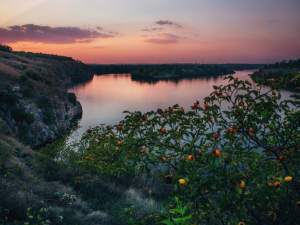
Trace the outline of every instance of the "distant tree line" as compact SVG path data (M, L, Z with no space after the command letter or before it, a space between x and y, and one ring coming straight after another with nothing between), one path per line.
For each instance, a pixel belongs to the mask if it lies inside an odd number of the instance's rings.
M254 64L238 63L227 63L223 64L209 64L212 65L216 65L227 69L238 70L247 70L258 69L262 68L267 65L265 64ZM209 65L208 63L207 65Z
M277 62L274 64L269 65L264 67L264 69L285 69L300 68L300 59L294 60L293 61L292 59L288 61L284 60L281 62Z
M230 74L235 72L233 70L224 68L217 65L212 65L190 64L155 64L151 65L147 64L141 65L96 65L94 70L96 74L122 73L131 73L132 78L136 78L141 77L145 78L146 77L150 78L154 76L172 75L187 76L198 76L209 75Z
M283 79L288 79L295 76L299 73L300 67L300 59L294 60L293 61L292 59L287 62L286 60L280 61L282 62L277 62L264 67L264 69L259 69L259 71L253 74L259 77L265 79L280 79L285 78ZM294 82L289 84L288 88L298 87L300 84L298 81L294 81Z
M12 50L12 47L5 45L1 45L0 43L0 51L11 52L12 52L13 48Z
M234 71L220 67L216 65L213 66L209 65L205 65L185 64L160 64L162 65L148 66L140 66L131 72L131 76L134 77L142 76L145 77L161 76L166 75L192 76L216 75L225 74L229 74L234 73Z
M15 51L13 52L19 55L30 59L34 59L35 57L40 58L51 59L61 61L77 61L72 58L73 57L62 56L54 54L37 53L21 51ZM80 62L79 60L78 62Z
M54 54L37 53L21 51L13 51L12 47L8 46L9 45L4 45L0 44L0 51L11 52L21 56L24 57L31 59L34 59L35 57L40 58L51 59L61 61L75 61L79 63L83 63L79 60L74 60L72 57L62 56Z

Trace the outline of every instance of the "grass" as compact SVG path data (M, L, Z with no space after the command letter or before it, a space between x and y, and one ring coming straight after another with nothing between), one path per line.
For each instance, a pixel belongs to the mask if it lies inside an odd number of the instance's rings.
M118 181L108 177L103 177L94 181L89 185L83 180L80 189L76 191L74 184L74 176L73 171L68 170L67 174L60 173L55 175L55 179L47 180L43 176L51 170L63 169L57 162L53 161L48 169L45 167L41 168L37 159L40 157L45 157L42 152L35 152L29 147L22 144L12 137L0 135L0 155L10 154L8 157L1 157L0 161L2 166L0 173L0 224L5 221L6 216L8 222L13 220L25 222L29 220L27 213L30 208L30 213L33 217L32 222L39 221L37 215L39 214L43 221L49 220L57 224L104 224L119 225L126 224L126 219L121 213L124 208L128 208L135 204L136 208L133 214L134 217L146 215L155 210L162 210L161 203L150 197L148 193L149 187L138 185L138 181L130 183L129 189ZM153 190L153 194L159 191L159 188ZM47 209L47 212L41 212L42 209ZM62 221L58 220L61 215L63 217ZM9 172L11 176L5 176ZM63 177L69 177L68 181ZM126 183L126 180L121 181Z

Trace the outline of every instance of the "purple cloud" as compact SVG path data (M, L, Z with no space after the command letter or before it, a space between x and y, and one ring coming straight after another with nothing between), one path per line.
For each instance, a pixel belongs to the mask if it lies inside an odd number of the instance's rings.
M108 31L108 33L114 35L118 35L120 33L118 32Z
M162 21L164 20L158 20L160 21L156 21L155 24L162 25L174 25L179 28L183 27L182 26L176 23L172 22L168 20Z
M156 44L173 44L178 43L178 39L186 39L182 37L181 37L168 33L163 33L158 35L153 38L146 39L144 42Z
M103 30L103 28L99 26L95 27L99 30Z
M144 29L141 31L151 31L149 32L154 31L162 31L165 29L161 28L152 28L150 29Z
M178 42L178 40L172 39L164 39L155 38L151 39L148 39L144 41L146 42L156 44L173 44Z
M93 39L114 37L111 35L103 34L96 31L86 30L88 29L82 29L78 27L57 27L43 26L31 24L28 24L20 26L11 26L7 28L0 28L0 43L6 43L29 42L51 44L60 44L83 43L89 43L93 41Z

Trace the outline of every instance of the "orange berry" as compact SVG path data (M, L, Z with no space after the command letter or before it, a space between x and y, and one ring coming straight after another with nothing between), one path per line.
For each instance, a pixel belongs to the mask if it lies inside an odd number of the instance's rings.
M279 188L281 187L280 181L279 183L278 181L274 183L274 187Z
M157 111L161 116L163 114L163 110L161 109L157 109Z
M244 189L245 188L245 184L244 181L240 181L237 183L237 187L241 189Z
M162 160L164 162L168 161L167 160L167 158L163 157Z
M185 179L180 179L179 182L181 185L185 185L186 181Z
M284 181L285 179L285 182L291 182L292 181L292 177L290 176L286 176L288 177L285 177Z
M161 131L162 133L166 133L166 129L164 128L162 128Z
M215 157L220 157L221 155L219 150L217 149L212 151L214 152L213 153Z
M191 156L188 156L188 160L191 161L193 161L195 157L193 155L189 155Z
M206 103L204 105L205 110L206 109L210 106Z

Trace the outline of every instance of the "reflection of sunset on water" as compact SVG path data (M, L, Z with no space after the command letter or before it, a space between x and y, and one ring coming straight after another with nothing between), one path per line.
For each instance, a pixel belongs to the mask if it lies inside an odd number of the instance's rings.
M75 92L78 100L83 105L83 116L80 123L83 127L78 132L84 132L89 126L93 127L102 123L114 125L119 123L126 116L122 112L126 110L131 111L140 111L143 113L153 110L155 111L159 108L165 109L175 104L179 104L187 111L191 110L190 106L198 99L200 103L200 107L204 105L203 99L214 91L213 85L224 85L228 84L228 80L223 80L224 76L206 77L194 78L190 79L186 78L175 81L169 80L159 80L154 83L132 81L130 75L126 74L112 75L95 75L92 80L85 83L77 84L68 91ZM252 81L248 74L254 71L238 71L233 76ZM283 98L286 98L290 92L286 91L282 91ZM226 107L225 101L221 106Z

